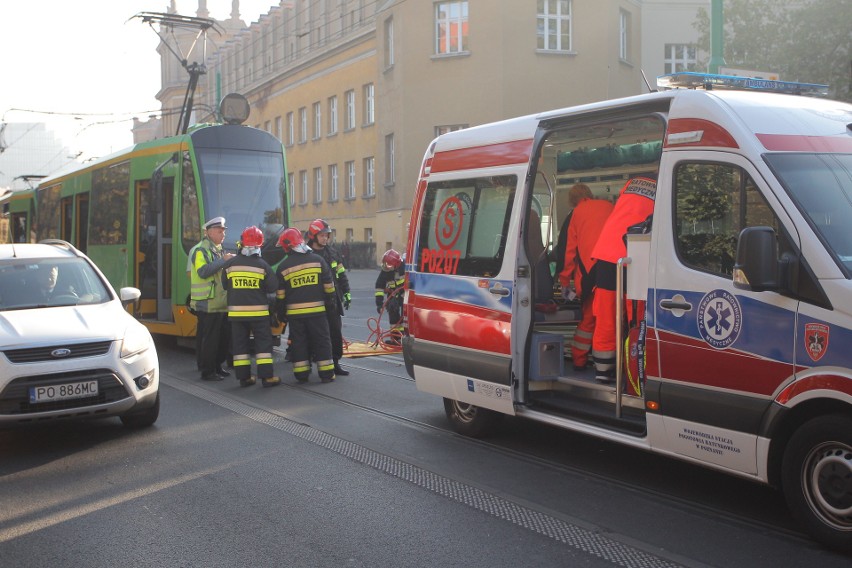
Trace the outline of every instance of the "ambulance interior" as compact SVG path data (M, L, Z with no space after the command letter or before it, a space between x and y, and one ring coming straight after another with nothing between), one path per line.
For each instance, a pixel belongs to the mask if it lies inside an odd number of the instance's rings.
M654 113L612 120L578 123L554 129L544 140L540 153L528 218L527 252L531 260L535 293L532 338L530 342L530 366L526 391L522 395L528 404L593 422L609 421L635 432L644 432L644 418L640 384L618 403L620 417L616 418L616 396L614 384L601 384L596 381L594 368L589 357L589 366L580 371L575 370L571 357L571 344L582 313L579 298L564 299L556 271L557 259L556 250L561 228L571 210L568 198L569 189L577 183L587 184L595 198L615 201L621 189L629 179L642 175L655 175L658 169L665 126L663 114Z

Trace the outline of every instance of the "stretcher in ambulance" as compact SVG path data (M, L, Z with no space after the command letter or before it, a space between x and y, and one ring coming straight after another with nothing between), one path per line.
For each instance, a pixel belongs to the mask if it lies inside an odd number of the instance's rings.
M659 92L527 116L445 134L434 140L426 152L414 200L407 251L404 354L407 369L419 389L443 397L446 414L457 431L472 436L485 435L503 414L523 417L671 456L782 488L791 509L815 538L834 548L852 550L852 222L852 106L818 97L823 86L690 74L661 77ZM614 200L629 179L655 175L657 182L651 230L625 236L628 243L616 292L645 307L645 318L632 330L619 309L615 322L619 339L614 383L600 383L591 368L576 369L568 357L579 317L579 303L564 299L552 270L554 245L568 210L564 196L575 183L587 184L596 198Z

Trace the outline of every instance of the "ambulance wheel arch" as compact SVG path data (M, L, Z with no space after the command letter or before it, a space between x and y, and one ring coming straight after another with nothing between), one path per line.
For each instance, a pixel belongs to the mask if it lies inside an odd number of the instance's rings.
M813 418L807 421L793 433L784 452L782 464L782 488L789 507L794 515L816 539L834 549L846 552L852 551L852 415L836 413Z
M463 435L474 438L486 437L493 432L503 415L497 412L470 404L444 397L443 401L446 414L456 432Z

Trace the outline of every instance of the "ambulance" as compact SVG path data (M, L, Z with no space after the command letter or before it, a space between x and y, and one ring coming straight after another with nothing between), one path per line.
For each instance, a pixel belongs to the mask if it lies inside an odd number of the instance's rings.
M826 86L692 73L659 77L657 92L521 117L445 134L432 141L424 157L412 210L406 260L404 361L419 390L442 397L447 416L458 433L485 436L503 415L525 418L695 463L781 488L794 515L817 540L832 548L852 551L852 105L826 99ZM622 323L621 309L615 319L620 338L614 383L599 383L592 369L573 369L569 347L580 316L578 302L563 299L552 265L560 227L569 211L564 196L575 183L586 183L596 198L614 200L629 179L652 176L657 179L652 221L626 235L627 255L619 261L618 293L646 307L640 335Z

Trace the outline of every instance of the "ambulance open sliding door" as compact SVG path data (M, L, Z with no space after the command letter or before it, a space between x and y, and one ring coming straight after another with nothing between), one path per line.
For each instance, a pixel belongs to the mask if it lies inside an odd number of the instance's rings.
M666 424L667 439L659 441L675 452L749 473L756 473L755 451L760 425L778 386L793 376L793 348L797 301L774 292L748 292L734 288L732 278L738 235L743 228L751 226L772 226L778 234L781 252L792 251L791 221L779 219L778 210L783 212L756 171L747 160L734 155L720 162L718 153L695 153L696 158L675 163L670 175L674 194L672 200L658 198L652 231L659 245L654 256L656 287L652 318L658 339L661 413ZM670 227L660 220L673 219Z
M419 389L478 406L512 413L511 388L511 334L515 254L507 252L510 222L519 175L497 175L429 182L421 211L414 269L409 275L414 293L409 296L409 326L416 343L415 372Z

